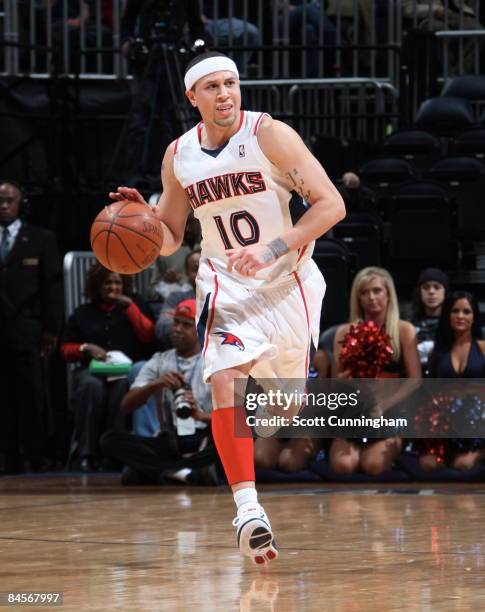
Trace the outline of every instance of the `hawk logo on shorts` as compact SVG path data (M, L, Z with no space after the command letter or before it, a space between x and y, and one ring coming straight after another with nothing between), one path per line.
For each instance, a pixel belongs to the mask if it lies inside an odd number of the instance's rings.
M216 334L223 338L222 345L231 345L237 347L241 351L245 350L244 343L238 337L231 333L223 331L219 331L221 332L216 332Z

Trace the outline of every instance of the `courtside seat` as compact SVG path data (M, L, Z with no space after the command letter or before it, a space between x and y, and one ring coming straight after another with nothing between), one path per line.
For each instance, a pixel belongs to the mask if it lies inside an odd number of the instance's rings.
M451 136L467 128L471 128L475 123L473 110L468 100L458 97L438 97L426 100L423 102L417 112L415 119L415 126L418 128L431 131L434 135Z
M405 182L414 177L415 173L413 168L409 162L400 158L380 158L366 162L359 168L358 173L362 181L381 192L386 189L392 184Z
M441 93L441 97L461 97L470 100L485 100L485 76L478 74L453 77L446 80Z
M340 240L328 238L320 238L315 244L313 258L324 276L327 286L333 289L327 292L323 301L322 312L322 318L327 326L348 320L350 290L352 276L355 270L354 257L345 244Z
M458 157L449 157L438 161L430 168L425 173L426 177L438 181L444 182L451 185L466 182L475 181L485 174L485 166L479 160L468 157L460 156Z
M470 101L474 114L475 120L478 121L481 113L485 107L485 75L476 74L474 75L467 75L450 78L446 81L441 94L442 97L460 97Z
M424 159L435 158L439 155L441 146L439 139L431 133L421 130L402 130L391 134L386 140L383 147L385 154L400 156L412 161Z
M369 266L381 266L381 229L380 225L374 222L364 222L354 221L350 218L345 220L334 226L333 231L334 237L343 241L354 256L357 270Z
M386 199L386 217L388 222L386 225L387 255L389 259L388 265L393 266L416 267L430 265L452 265L456 259L456 247L453 228L454 224L454 217L452 201L445 187L436 183L425 181L412 181L403 185L399 185Z
M472 156L480 160L485 159L485 128L481 127L478 127L473 129L467 130L458 135L449 142L449 154L456 155Z
M477 181L463 182L456 186L454 192L454 196L457 216L458 238L466 240L473 240L483 242L485 235L485 199L483 194L485 193L485 175L482 174Z
M470 239L483 240L485 233L485 204L483 195L485 186L485 165L475 158L461 157L444 158L438 162L427 172L427 176L445 185L454 202L454 208L457 214L457 237L462 240Z

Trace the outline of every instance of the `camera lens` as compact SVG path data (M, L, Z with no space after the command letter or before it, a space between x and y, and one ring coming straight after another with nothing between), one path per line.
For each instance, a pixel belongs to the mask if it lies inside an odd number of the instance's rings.
M187 419L191 417L192 413L190 402L186 399L185 394L187 390L190 390L190 386L186 384L174 392L174 408L176 416L181 419Z
M190 418L192 412L190 408L188 407L181 407L176 410L176 413L177 417L184 420Z

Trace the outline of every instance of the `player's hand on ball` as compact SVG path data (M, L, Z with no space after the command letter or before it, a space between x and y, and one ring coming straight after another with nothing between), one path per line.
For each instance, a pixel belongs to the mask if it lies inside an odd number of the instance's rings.
M264 245L252 245L238 249L227 249L226 254L228 257L227 271L231 273L233 269L243 276L252 277L260 270L266 268L274 262L275 258L268 246Z
M109 192L109 197L116 201L121 201L125 200L130 201L135 201L144 204L148 206L148 204L144 198L141 194L137 189L123 186L119 186L116 192Z

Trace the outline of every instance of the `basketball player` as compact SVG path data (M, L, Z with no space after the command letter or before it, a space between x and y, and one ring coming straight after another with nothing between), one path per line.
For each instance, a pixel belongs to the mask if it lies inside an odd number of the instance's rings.
M242 111L238 70L233 60L219 53L211 52L193 59L185 74L186 97L201 114L201 122L169 146L162 162L163 193L157 206L165 237L161 255L170 255L181 246L187 217L192 209L202 225L202 253L197 280L198 333L203 346L204 380L212 384L213 412L212 427L214 440L237 506L237 515L233 522L240 550L258 564L264 564L276 558L278 553L269 520L258 501L255 487L253 439L249 429L244 437L235 433L236 418L241 423L242 401L235 401L234 381L252 376L257 379L306 379L311 346L317 346L321 305L325 289L324 279L311 257L314 241L345 216L344 202L323 169L293 129L263 113ZM296 224L292 223L289 204L292 191L297 191L310 206ZM136 190L120 186L112 198L145 201Z

